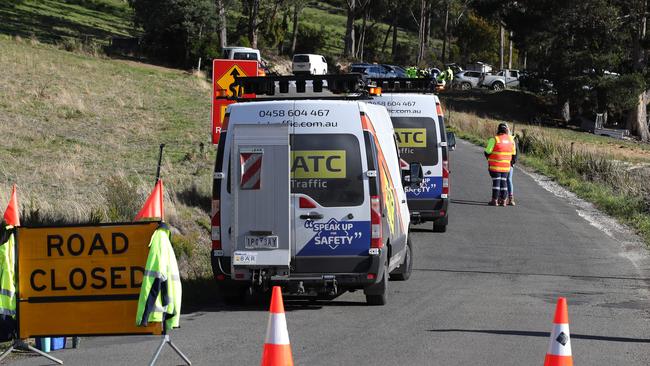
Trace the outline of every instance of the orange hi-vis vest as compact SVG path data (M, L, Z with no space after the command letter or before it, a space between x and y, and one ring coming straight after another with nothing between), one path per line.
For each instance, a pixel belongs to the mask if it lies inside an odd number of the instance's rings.
M504 134L494 136L495 142L494 147L488 158L489 171L493 172L508 173L511 168L511 163L512 157L515 153L515 147L514 140L510 135Z

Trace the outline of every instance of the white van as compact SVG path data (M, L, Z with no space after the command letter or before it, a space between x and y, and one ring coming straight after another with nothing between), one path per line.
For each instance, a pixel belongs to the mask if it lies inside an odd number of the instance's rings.
M383 305L386 301L388 279L408 280L412 269L413 254L409 234L410 217L402 181L408 181L414 186L420 183L422 172L420 164L412 164L410 173L403 178L391 120L385 108L354 100L274 100L231 104L228 108L218 147L213 184L212 249L212 264L215 277L226 300L275 285L281 285L286 293L332 298L348 290L364 289L367 303Z
M292 72L296 75L301 74L324 75L328 73L328 66L326 60L322 55L310 54L297 54L293 56L292 67Z
M256 61L261 64L261 56L259 50L248 47L234 46L229 47L224 47L222 50L222 59L239 60L245 60Z
M455 135L446 132L441 104L438 95L425 91L429 88L421 88L395 87L395 80L401 80L404 84L406 79L395 79L390 82L377 79L370 82L377 82L377 86L381 86L383 91L388 91L379 96L374 97L370 103L386 107L391 117L398 141L401 157L407 162L418 162L422 164L424 175L424 183L419 187L414 189L407 187L408 204L411 214L411 219L414 224L425 222L433 222L433 232L445 232L448 224L448 209L450 184L449 151L455 149ZM423 79L415 79L414 83L421 83Z

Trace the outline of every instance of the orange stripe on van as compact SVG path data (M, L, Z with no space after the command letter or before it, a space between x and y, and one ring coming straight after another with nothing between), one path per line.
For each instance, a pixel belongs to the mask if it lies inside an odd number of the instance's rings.
M401 208L395 186L391 176L388 170L388 165L384 156L381 146L378 141L374 127L368 116L363 112L361 112L361 122L363 130L369 131L371 134L377 148L378 161L379 175L386 178L390 184L391 189L397 214L398 226L402 232L403 224L401 212ZM380 184L382 191L382 201L384 201L388 195L385 189L385 184ZM383 206L386 206L385 201Z

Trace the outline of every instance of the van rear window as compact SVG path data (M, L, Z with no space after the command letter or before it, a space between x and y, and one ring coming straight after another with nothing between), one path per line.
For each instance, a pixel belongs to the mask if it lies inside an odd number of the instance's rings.
M401 157L408 162L418 162L425 166L430 166L437 165L439 160L438 153L437 128L437 121L429 117L391 117L399 147Z
M301 193L307 195L325 207L358 206L364 203L364 193L360 149L357 137L350 134L292 134L291 139L291 193Z
M253 52L236 52L235 54L234 52L233 59L236 60L257 60L257 54Z
M295 55L293 58L293 62L309 62L309 56L305 55Z

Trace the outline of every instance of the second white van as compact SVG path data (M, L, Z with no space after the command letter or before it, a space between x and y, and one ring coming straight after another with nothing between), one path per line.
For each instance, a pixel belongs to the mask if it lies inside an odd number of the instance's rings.
M328 66L326 60L322 55L310 54L297 54L293 56L292 67L292 72L296 75L301 74L324 75L328 73Z

